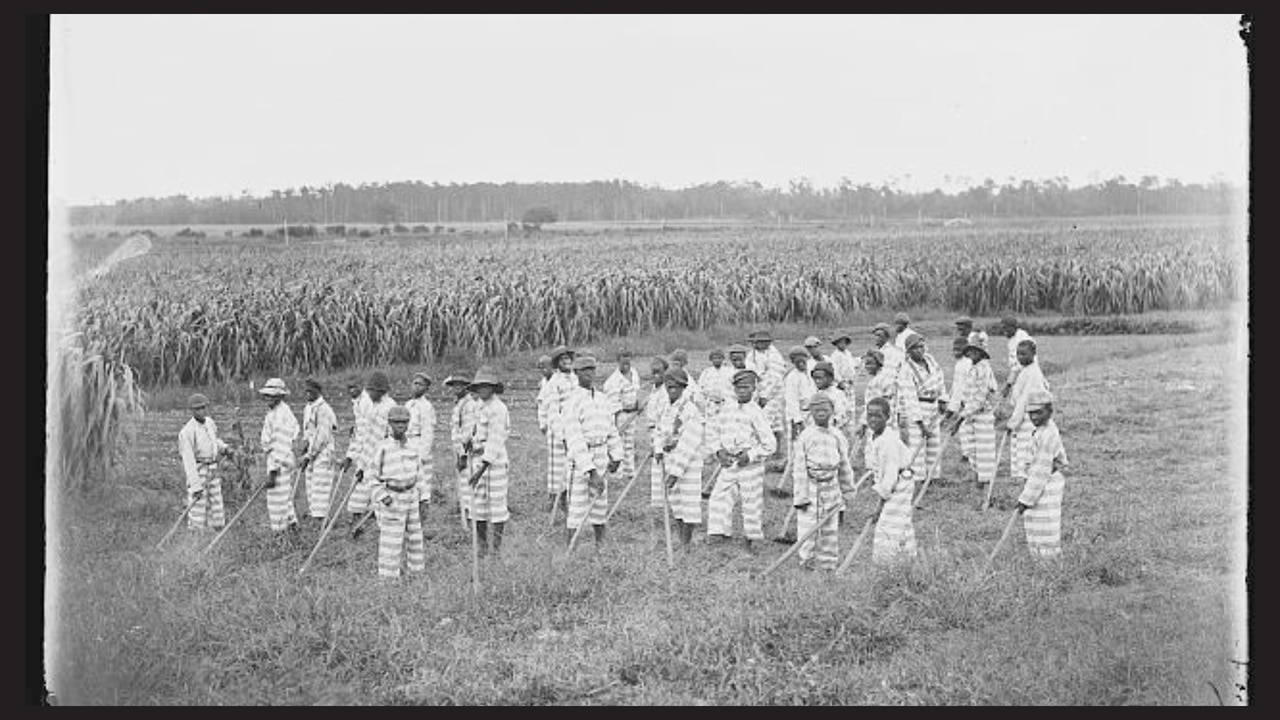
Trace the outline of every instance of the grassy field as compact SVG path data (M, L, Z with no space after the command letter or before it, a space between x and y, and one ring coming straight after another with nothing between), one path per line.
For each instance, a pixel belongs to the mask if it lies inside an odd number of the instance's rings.
M484 564L482 597L470 595L470 542L449 502L427 515L427 573L387 584L375 577L376 532L358 541L333 535L307 577L295 575L317 532L308 527L300 544L282 548L269 537L264 506L253 507L210 558L197 555L202 540L184 530L160 553L152 549L181 507L175 435L187 416L173 400L190 388L156 392L119 483L56 507L50 519L50 687L62 704L669 704L1234 704L1247 699L1243 564L1245 489L1242 373L1228 363L1243 337L1221 328L1195 334L1042 338L1041 354L1059 403L1056 417L1069 458L1062 562L1040 566L1026 556L1020 528L989 576L980 569L1006 520L1016 491L1001 470L995 510L978 512L976 487L953 480L935 485L915 521L923 557L907 571L872 568L867 549L845 578L804 573L793 560L764 582L749 578L785 550L772 542L757 556L695 544L668 574L662 551L652 549L646 482L637 483L610 525L608 542L598 553L588 538L566 559L562 526L546 536L544 454L531 403L536 380L525 351L494 361L511 381L512 518L502 557ZM636 337L641 356L683 345L702 368L708 344L739 332L726 327L711 333ZM449 404L435 387L437 482L453 497L444 462ZM951 359L943 350L949 312L935 311L922 325L950 378ZM875 504L869 493L862 493L840 536L843 553ZM350 424L350 408L336 386L358 373L353 368L326 376L341 425ZM235 394L219 385L212 413L226 435ZM784 499L766 498L765 535L776 533L787 507ZM775 330L782 348L802 338L813 326L784 325ZM255 437L264 408L246 399L247 433ZM958 477L955 447L945 453L944 478ZM1004 376L1003 339L993 338L997 376ZM393 375L403 384L412 369L395 365Z

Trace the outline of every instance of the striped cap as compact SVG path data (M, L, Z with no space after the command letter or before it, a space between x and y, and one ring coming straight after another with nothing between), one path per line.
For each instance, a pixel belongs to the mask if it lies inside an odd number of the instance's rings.
M1026 409L1031 410L1038 409L1047 405L1050 406L1054 404L1054 396L1047 390L1036 389L1031 391L1027 394L1026 405Z
M755 371L747 368L745 368L735 372L732 377L732 384L736 385L741 382L746 383L748 380L753 383L757 381L759 376Z
M410 419L410 415L409 411L405 406L397 404L388 410L387 417L388 421L396 421L398 420L408 422Z
M809 357L809 352L805 347L799 345L793 346L788 350L788 358L794 358L798 356L803 357Z
M682 386L688 386L689 382L689 378L687 372L681 368L671 368L665 372L663 378L665 384L676 384Z

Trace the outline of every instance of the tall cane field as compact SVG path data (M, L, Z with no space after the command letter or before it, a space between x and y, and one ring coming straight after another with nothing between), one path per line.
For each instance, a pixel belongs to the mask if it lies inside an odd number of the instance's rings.
M1223 218L1046 221L952 228L728 227L641 233L617 229L504 238L488 235L351 240L198 242L159 234L144 253L78 278L72 350L55 367L67 388L63 434L101 425L86 441L112 448L109 475L69 465L50 528L46 680L60 705L832 704L941 705L1216 705L1248 702L1245 590L1245 261L1238 229ZM598 385L617 367L613 350L626 343L641 374L640 404L654 391L649 359L684 347L694 378L709 364L708 352L769 328L779 349L851 327L857 355L872 347L869 326L907 310L952 387L952 319L964 312L986 331L1006 312L1019 316L1035 336L1067 457L1060 560L1039 562L1029 554L1021 522L986 566L1021 492L1004 449L989 510L953 438L913 523L921 554L907 566L875 566L868 540L843 576L803 569L795 556L764 579L757 575L790 547L776 541L793 498L765 492L763 545L743 546L740 517L728 545L707 544L703 524L687 548L675 536L671 570L647 467L620 503L601 544L585 531L570 555L563 511L552 520L546 487L547 440L536 423L537 357L560 342L598 357ZM210 554L212 532L182 527L158 550L155 545L180 516L187 496L176 441L192 391L211 397L210 414L237 454L220 465L230 519L266 474L254 447L267 407L256 391L268 377L285 379L288 406L302 422L304 377L319 379L338 419L337 449L345 455L354 418L346 385L365 382L373 369L387 372L396 401L409 399L414 372L430 375L435 495L423 511L427 571L391 579L377 577L378 528L353 540L344 519L319 547L307 574L297 572L321 536L303 489L295 499L302 526L296 537L275 537L260 496ZM472 535L459 521L445 376L490 365L507 386L501 397L511 412L509 522L500 555L480 558L478 587L472 586ZM863 487L839 524L841 560L878 507L875 493ZM1008 373L1005 337L992 331L989 360L998 382ZM607 477L607 503L616 503L629 477ZM638 420L637 462L650 451L649 429ZM84 256L106 256L111 248L81 243ZM851 465L861 475L863 444L854 443ZM860 412L867 377L853 383ZM769 471L766 488L788 484Z

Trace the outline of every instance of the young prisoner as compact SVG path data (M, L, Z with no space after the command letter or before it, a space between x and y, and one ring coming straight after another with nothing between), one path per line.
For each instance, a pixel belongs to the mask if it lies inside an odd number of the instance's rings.
M774 453L776 440L763 410L753 399L757 382L757 374L748 368L736 371L732 383L734 399L724 405L714 421L716 427L714 453L721 470L712 490L708 508L708 543L727 543L732 536L732 516L736 505L740 502L746 549L752 551L752 541L763 541L763 506L764 461Z
M409 572L422 572L426 569L419 494L425 489L422 480L423 462L419 452L420 445L408 437L407 430L412 421L412 413L406 406L394 405L387 413L390 436L379 443L369 463L367 474L370 484L370 498L379 529L379 545L377 561L378 576L398 579L401 574L402 559Z
M188 527L200 529L219 529L225 525L225 514L221 486L221 478L217 470L218 458L231 455L230 447L219 438L216 423L208 414L209 399L204 395L196 392L190 396L188 402L192 416L178 433L178 448L186 480L187 502L190 508L187 519Z
M830 424L834 405L829 394L819 393L812 396L809 405L813 423L803 430L795 444L792 464L793 504L797 511L797 536L801 537L810 532L826 513L844 506L843 497L854 489L849 444L844 434ZM837 568L839 548L839 512L832 514L823 521L821 527L800 546L799 553L802 566L811 568L815 565L820 569L833 571Z

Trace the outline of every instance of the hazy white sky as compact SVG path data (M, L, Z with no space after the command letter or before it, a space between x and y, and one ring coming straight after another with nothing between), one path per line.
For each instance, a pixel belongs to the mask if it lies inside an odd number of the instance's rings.
M1117 174L1205 181L1216 174L1244 184L1247 170L1247 71L1237 16L61 16L53 17L51 45L51 195L75 203L183 193L194 196L259 193L290 186L408 180L447 182L625 179L674 187L707 181L749 179L776 186L805 175L818 185L898 179L903 188L949 187L945 181L1068 176L1074 185Z

